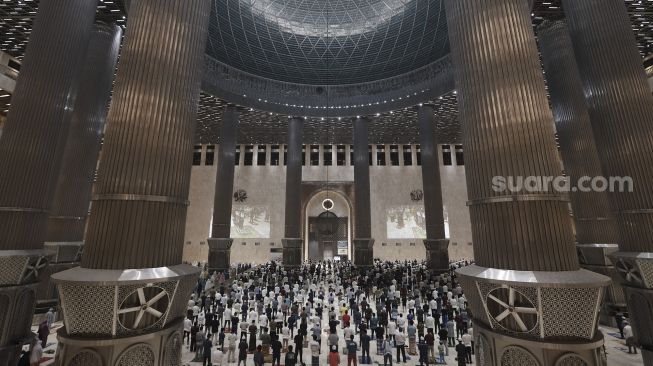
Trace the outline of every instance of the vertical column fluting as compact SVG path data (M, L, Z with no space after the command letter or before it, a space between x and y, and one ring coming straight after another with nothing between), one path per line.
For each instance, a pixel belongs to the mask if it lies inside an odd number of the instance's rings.
M83 67L81 80L63 156L49 219L46 241L55 243L66 242L83 242L85 224L88 213L92 187L98 159L115 69L121 43L122 29L114 25L99 25L92 35Z
M122 29L115 25L100 24L96 27L91 36L81 73L81 77L69 130L63 153L61 167L56 183L52 205L48 221L45 248L56 254L50 264L37 294L40 308L56 303L56 288L50 280L51 274L76 266L81 259L86 219L88 214L93 182L97 164L116 64L120 48Z
M608 177L630 177L632 181L631 190L614 187L609 195L612 208L619 231L619 251L613 255L615 266L621 274L635 334L642 346L645 364L653 366L653 339L649 336L653 323L653 296L651 292L653 284L649 268L653 268L653 164L653 126L653 97L650 90L624 2L613 0L597 0L590 3L564 0L563 3L569 30L597 145L603 171Z
M101 269L147 268L174 265L181 263L191 165L191 157L198 104L204 46L206 41L209 8L207 0L167 0L163 1L141 0L132 3L129 22L117 75L114 96L109 114L103 150L87 233L83 263L83 267Z
M538 38L553 111L561 154L565 170L571 182L585 182L570 192L571 204L574 215L577 248L581 267L616 278L615 269L606 255L618 250L618 232L610 204L607 192L593 189L590 180L603 175L589 113L585 101L582 84L571 39L564 21L546 22L538 27ZM624 298L622 288L614 284L606 291L604 314L608 318L608 311L623 310Z
M457 1L448 0L447 4L452 54L458 90L459 113L463 124L463 139L466 150L467 179L470 211L476 261L480 266L515 270L561 271L578 269L567 205L561 194L497 189L493 183L493 177L528 177L561 176L561 171L555 146L553 118L548 103L527 3L521 0Z
M86 235L82 266L54 274L63 311L65 328L58 333L60 346L57 358L61 364L72 364L90 348L94 349L98 363L108 365L125 364L174 365L180 362L183 317L186 311L188 297L196 285L199 269L182 263L182 252L192 161L192 155L211 0L134 0L131 4L128 22L118 68ZM87 321L89 305L94 309L95 321Z
M495 357L493 364L509 364L508 347L519 345L540 362L553 359L562 349L582 353L579 357L593 359L601 338L596 333L598 307L608 278L579 268L567 203L562 193L553 190L554 186L519 185L520 178L545 182L545 177L558 177L562 174L555 142L553 115L550 111L531 20L531 10L528 2L521 0L445 0L447 17L465 151L466 175L476 264L457 271L466 290L475 322L475 334L484 338L482 356ZM589 304L585 310L556 308L546 305L563 294L568 301ZM572 334L556 326L554 321L564 315L571 315L578 320L575 328L584 330ZM589 344L582 350L569 344L569 338ZM535 338L540 342L527 342Z
M39 5L20 73L12 98L12 104L0 140L0 263L0 315L0 329L9 330L0 335L0 365L16 365L23 344L32 340L31 323L36 297L35 292L38 282L46 270L49 255L43 250L48 214L52 200L55 182L59 170L63 148L67 134L76 93L80 66L85 54L91 33L98 0L42 0Z
M233 241L230 237L234 181L236 144L238 121L238 111L233 107L227 107L222 115L222 123L220 136L221 140L218 150L218 163L216 179L216 187L214 205L212 231L211 238L208 239L209 249L208 265L210 270L216 270L220 271L227 270L230 265L230 251Z
M368 119L365 117L358 117L353 120L354 126L354 134L353 138L354 142L354 192L355 197L354 208L355 214L354 229L355 237L353 241L354 247L353 255L355 264L359 266L369 266L373 264L373 247L374 241L371 237L371 213L370 190L369 134Z
M419 136L421 149L423 189L426 227L426 240L424 241L427 253L427 263L432 271L447 271L449 267L449 260L448 251L449 241L445 236L444 215L438 154L433 125L435 117L433 107L428 105L419 106L418 116Z
M91 33L97 1L68 0L64 1L45 0L40 3L18 81L12 99L12 104L0 144L0 176L12 179L0 179L0 249L42 249L55 180L59 172L62 150L59 145L67 136L76 90L76 81Z
M301 265L303 240L301 238L301 193L302 171L302 146L304 119L300 117L293 117L289 119L287 134L287 153L286 176L285 209L285 222L284 239L282 239L283 249L283 263L287 266L297 266Z

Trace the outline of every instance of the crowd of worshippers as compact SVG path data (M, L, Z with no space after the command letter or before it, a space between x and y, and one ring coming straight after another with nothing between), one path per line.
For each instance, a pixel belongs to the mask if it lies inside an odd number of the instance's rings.
M375 344L375 353L387 365L404 362L413 357L412 363L422 365L445 364L445 357L455 351L458 366L471 363L474 350L472 326L463 289L457 282L454 269L470 263L462 262L452 266L449 272L437 274L430 272L423 262L414 261L376 262L372 268L357 268L349 262L320 261L306 263L299 268L286 269L275 262L260 266L238 267L235 275L202 272L195 291L188 303L187 316L184 322L184 344L203 365L245 364L252 353L254 366L267 364L291 366L307 365L319 365L323 342L327 343L328 354L323 356L329 366L344 364L357 366L360 351L360 363L371 364L370 347Z

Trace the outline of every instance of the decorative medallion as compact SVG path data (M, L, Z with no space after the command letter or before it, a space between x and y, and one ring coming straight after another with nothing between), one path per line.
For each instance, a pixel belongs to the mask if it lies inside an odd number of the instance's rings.
M248 198L247 193L245 190L239 189L234 194L234 200L237 202L245 202L247 199Z

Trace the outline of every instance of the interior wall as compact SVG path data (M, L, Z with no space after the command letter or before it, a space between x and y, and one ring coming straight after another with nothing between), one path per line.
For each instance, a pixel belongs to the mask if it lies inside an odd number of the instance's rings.
M375 240L375 257L386 260L425 259L425 251L422 239L397 239L387 238L386 222L388 209L395 206L408 205L423 205L423 202L412 202L410 194L412 190L422 190L421 166L370 166L372 217L372 233ZM235 239L232 248L231 260L235 263L264 263L271 259L271 249L280 248L284 230L285 166L240 166L235 169L234 190L245 189L248 197L245 204L253 206L264 206L270 209L270 238ZM184 250L184 260L189 262L204 261L208 258L208 247L205 243L210 234L217 164L211 166L193 166L190 187ZM450 258L455 259L465 259L472 258L471 233L464 170L464 166L443 166L441 160L440 165L443 190L443 199L449 219L450 233ZM353 166L305 166L303 170L303 181L308 181L353 182Z

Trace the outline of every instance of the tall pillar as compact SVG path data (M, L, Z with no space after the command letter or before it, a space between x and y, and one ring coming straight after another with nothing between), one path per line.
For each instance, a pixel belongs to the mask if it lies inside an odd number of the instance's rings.
M434 122L434 111L432 106L428 105L419 106L418 116L419 134L421 150L423 188L426 228L426 236L425 243L427 264L432 271L441 273L449 270L449 258L448 251L449 241L445 236L444 216L440 172L438 160L437 147L435 143Z
M368 120L364 117L358 117L353 120L354 126L354 171L355 219L354 223L355 233L355 237L353 241L353 249L354 264L358 266L373 266L373 251L374 239L371 238L371 214L370 191L369 155L368 128Z
M188 298L197 281L198 269L181 263L195 128L204 51L210 11L210 0L137 0L132 3L117 74L112 104L109 112L102 156L89 219L82 265L52 276L58 287L65 328L59 332L58 364L77 364L130 365L179 365L181 356L182 324Z
M633 184L632 191L609 193L612 208L619 228L619 252L612 255L615 266L621 275L635 335L639 340L646 365L653 365L653 338L651 331L653 327L653 231L653 153L651 141L653 141L653 101L624 2L616 0L597 0L587 4L582 1L563 1L565 11L591 121L604 174L610 177L631 177Z
M300 117L292 117L289 120L287 137L286 189L285 210L285 225L284 238L282 239L283 251L283 262L284 266L296 267L301 265L302 261L302 252L303 240L301 237L301 193L302 171L302 140L304 119Z
M45 247L53 255L37 293L38 307L42 309L54 304L57 298L55 285L48 279L51 274L77 266L81 260L86 219L89 209L92 187L97 164L116 64L120 48L122 29L115 25L97 25L91 37L82 71L78 95L75 101L70 128L63 153L61 168L56 183L53 201L48 220Z
M230 269L230 251L233 241L230 236L234 181L236 142L237 136L238 114L237 110L233 107L227 107L222 115L222 122L220 138L221 139L218 151L218 163L216 181L216 187L214 203L213 220L211 238L208 239L209 250L208 267L210 272L217 271L224 271Z
M0 329L4 329L0 336L0 365L16 364L23 343L29 343L33 336L30 327L36 298L35 290L50 258L43 249L48 215L54 190L54 182L58 173L62 154L61 144L67 135L79 75L78 68L83 59L91 33L98 1L72 0L44 0L40 3L18 81L12 97L12 104L0 141L0 224Z
M602 322L611 324L614 318L609 315L613 311L621 311L625 309L625 300L616 270L607 255L618 251L618 233L615 220L610 208L609 198L607 192L592 190L587 178L602 177L603 174L582 87L581 81L570 36L564 21L542 23L538 29L539 42L557 131L562 158L567 175L571 182L587 182L580 189L570 192L571 204L574 215L576 234L576 246L581 267L612 277L613 283L607 288L602 315Z
M466 292L475 326L478 363L484 365L534 365L551 366L569 362L597 365L600 361L598 354L603 342L602 335L597 329L597 320L604 288L610 282L607 277L579 268L567 204L561 194L545 190L501 189L501 177L555 177L561 174L554 138L553 119L549 107L532 26L529 3L522 0L445 0L465 150L468 194L476 265L457 270Z

